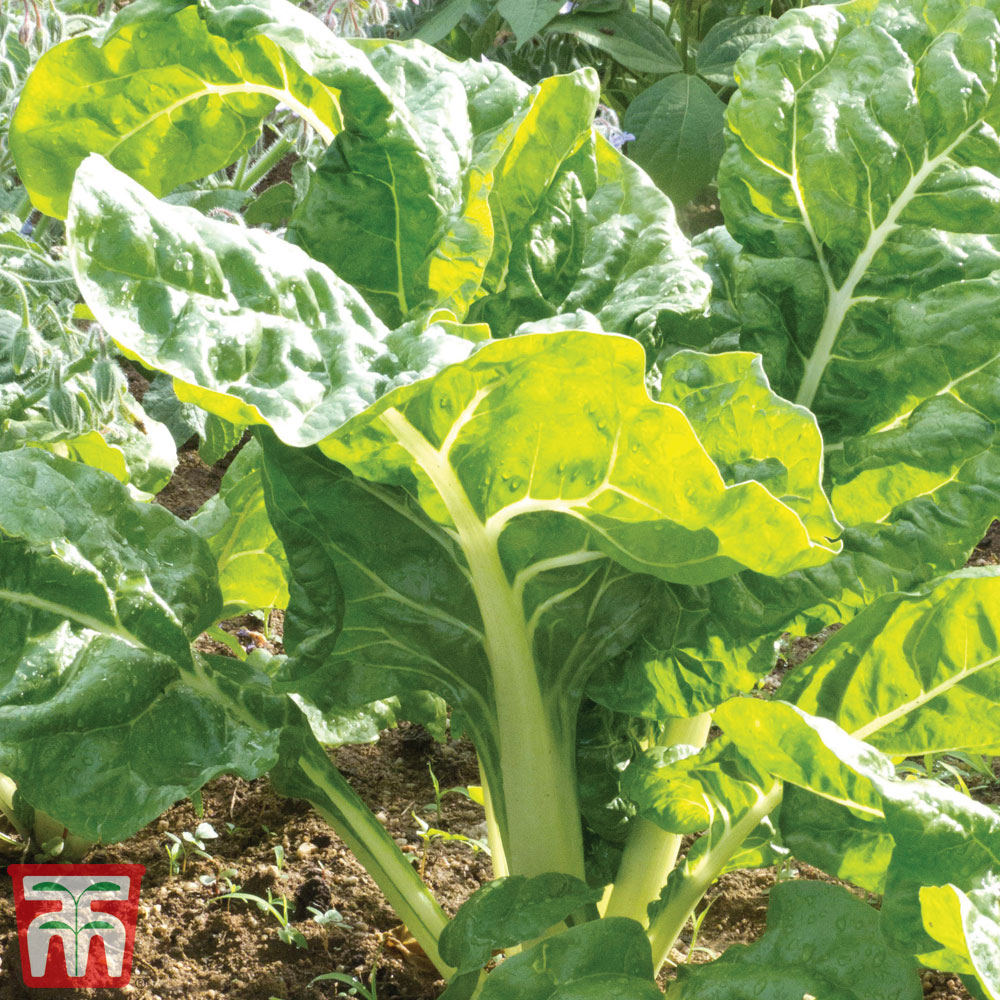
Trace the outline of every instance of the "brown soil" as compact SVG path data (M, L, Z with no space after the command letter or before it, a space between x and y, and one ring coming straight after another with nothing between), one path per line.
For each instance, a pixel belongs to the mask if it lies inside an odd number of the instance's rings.
M51 990L52 1000L110 1000L123 995L140 1000L312 1000L347 995L347 987L330 980L310 987L313 977L335 970L358 978L367 986L373 974L379 1000L433 1000L444 985L359 864L307 803L276 797L265 778L250 782L224 776L209 783L202 791L203 815L198 817L191 802L181 802L127 842L93 851L87 861L146 864L131 984L122 990ZM483 811L459 794L445 796L440 819L425 808L434 798L429 768L444 788L478 783L475 753L469 742L438 744L419 728L405 724L371 745L340 748L332 753L339 768L424 875L437 898L450 914L491 874L488 856L458 842L422 844L413 810L433 826L479 839L482 835ZM776 877L773 869L734 872L723 877L708 895L711 908L701 928L691 962L711 961L732 944L753 942L764 930L768 893ZM183 450L176 476L157 500L187 518L218 489L225 463L208 468L193 450ZM0 878L0 1000L26 1000L33 992L22 986L10 881ZM309 943L305 951L278 939L279 922L245 901L213 901L222 890L203 883L227 870L244 892L287 900L289 918ZM204 842L210 859L192 856L180 871L172 872L166 855L167 833L193 832L202 820L211 823L219 838ZM970 1000L956 977L926 971L921 977L926 1000ZM812 638L796 640L767 683L776 686L781 676L808 656L838 625ZM1000 524L995 522L970 562L977 565L1000 563ZM264 623L249 615L223 625L232 634L243 628L260 634ZM271 614L269 650L279 652L282 614ZM670 957L676 962L686 961L692 938L687 931ZM341 920L320 926L309 909L338 911ZM797 877L827 879L820 871L796 863ZM227 652L223 645L203 637L198 643L215 652ZM1000 789L999 783L985 790L989 799Z

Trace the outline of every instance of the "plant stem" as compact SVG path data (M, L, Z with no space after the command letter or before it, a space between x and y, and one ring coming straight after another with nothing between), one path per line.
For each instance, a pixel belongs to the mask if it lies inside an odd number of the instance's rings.
M647 906L657 899L676 863L681 841L681 835L668 832L639 816L633 823L628 837L615 884L605 910L604 916L625 916L647 923ZM671 720L657 743L666 746L689 744L701 748L705 744L711 725L711 713L703 713L691 718Z
M274 141L271 146L267 148L253 166L244 173L241 180L240 189L246 191L252 190L254 186L262 180L280 163L295 144L295 139L284 135Z
M688 0L676 0L676 2L683 4L684 8L683 18L681 24L680 53L682 61L683 73L689 73L689 40L690 18L690 10L688 6Z
M490 848L493 878L503 877L509 874L508 866L501 835L486 775L481 762L479 762L479 769L481 785L483 792L487 831L487 840Z
M575 720L577 705L552 705L543 694L533 654L531 636L521 600L508 578L499 555L500 529L481 521L450 463L449 440L439 450L395 408L389 408L380 417L433 483L455 526L484 625L484 645L493 681L499 776L490 775L509 870L514 874L533 876L554 870L584 879L583 843L575 768Z
M652 948L655 970L658 972L698 903L729 860L753 830L781 802L782 786L779 781L766 793L761 793L756 804L731 825L711 848L692 864L685 862L676 890L651 923L648 933Z
M306 796L346 844L376 883L438 971L447 979L456 971L440 957L437 942L448 918L385 829L322 751L298 757L298 765L310 784Z
M33 207L28 193L26 188L24 188L20 198L13 212L23 224L30 215Z

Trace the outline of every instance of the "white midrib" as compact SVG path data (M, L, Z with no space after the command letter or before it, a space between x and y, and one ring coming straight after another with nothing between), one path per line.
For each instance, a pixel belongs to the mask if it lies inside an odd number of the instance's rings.
M333 142L335 134L329 126L316 116L314 112L296 98L290 90L277 88L246 81L240 84L228 85L216 85L205 83L201 89L189 93L167 106L146 117L132 129L120 135L114 145L102 154L109 158L118 148L132 137L150 126L153 122L165 116L169 118L173 112L199 98L213 95L223 97L236 94L257 93L269 96L288 107L314 128L324 141L329 144Z
M503 568L497 546L498 533L489 530L476 513L449 460L448 453L460 426L470 419L482 393L465 410L439 451L395 408L388 409L379 417L430 480L452 518L468 567L484 626L484 647L491 669L502 773L511 777L502 788L508 859L511 871L529 876L557 870L583 878L581 829L572 771L573 762L542 695L523 607Z
M923 706L933 699L940 696L982 670L990 667L1000 662L1000 655L981 661L950 676L939 684L923 692L914 698L898 706L892 711L880 716L851 733L854 738L865 741L871 735L881 730Z
M795 403L811 408L821 380L831 357L835 343L847 313L855 301L854 292L871 265L875 257L898 226L899 217L927 179L952 153L976 125L972 125L962 133L938 155L925 161L893 202L883 220L871 233L843 283L838 288L829 283L827 309L824 321L813 350L806 362L802 381L795 399ZM788 178L795 190L805 224L811 235L813 230L804 205L798 197L798 180L796 175ZM830 282L827 268L821 245L814 240L821 267Z

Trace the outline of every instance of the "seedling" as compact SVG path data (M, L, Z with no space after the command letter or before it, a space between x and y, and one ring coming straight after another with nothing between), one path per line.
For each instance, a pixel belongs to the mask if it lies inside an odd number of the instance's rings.
M183 831L180 837L170 832L166 834L169 841L165 846L170 868L169 872L171 876L186 872L187 864L191 857L196 857L211 861L213 857L207 852L205 841L215 839L219 836L208 822L201 822L194 832L188 831Z
M215 897L215 901L236 899L254 904L260 911L271 914L279 925L278 933L279 939L288 944L293 945L301 949L308 949L308 942L304 935L291 924L288 911L288 900L286 896L274 897L268 888L266 900L255 894L240 892L229 892Z

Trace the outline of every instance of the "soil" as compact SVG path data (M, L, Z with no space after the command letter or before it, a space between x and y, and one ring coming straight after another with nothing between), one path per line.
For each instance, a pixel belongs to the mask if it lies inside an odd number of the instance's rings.
M363 869L306 802L277 798L264 778L249 782L224 775L204 786L199 814L190 800L179 803L127 842L95 848L87 861L142 863L145 867L131 983L121 990L49 990L52 1000L68 998L163 1000L311 1000L347 995L348 986L329 980L310 986L313 977L336 971L376 987L378 1000L434 1000L445 986ZM413 812L435 827L477 839L483 836L483 811L458 793L444 795L440 817L427 808L434 800L431 770L443 789L479 783L475 752L466 740L439 745L420 727L405 724L384 733L377 744L339 748L331 753L339 768L419 869L446 911L452 914L474 888L492 877L488 856L460 842L421 841ZM710 961L732 944L753 942L764 930L768 893L777 876L773 869L733 872L720 879L704 901L711 904L689 960ZM214 467L205 466L193 448L184 449L174 479L157 499L182 517L189 517L217 488L231 455ZM34 994L21 983L10 881L0 878L0 1000L24 1000ZM248 902L216 899L226 878L246 892L266 899L268 892L308 944L304 950L279 939L279 920ZM248 614L223 625L228 631L280 653L282 614L275 611L267 624ZM167 856L168 834L193 833L201 822L210 823L218 837L203 841L207 857L194 853L172 866ZM794 640L763 688L773 687L839 626L832 625L813 638ZM925 971L922 977L925 1000L971 1000L956 977ZM1000 564L1000 523L994 523L969 564ZM692 939L687 931L670 957L675 962L687 961ZM796 877L832 880L812 867L792 862ZM983 798L994 800L1000 787L1000 769L997 782L985 785ZM228 652L223 645L203 637L198 643L215 652ZM322 925L313 918L332 909L338 914Z

